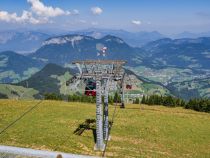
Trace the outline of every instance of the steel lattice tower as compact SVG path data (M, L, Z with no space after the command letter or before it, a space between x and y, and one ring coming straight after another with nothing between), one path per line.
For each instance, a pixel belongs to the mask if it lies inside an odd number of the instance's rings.
M84 81L90 79L91 79L95 80L96 84L96 144L94 149L103 151L105 147L104 141L108 141L109 133L108 102L108 98L110 89L112 88L110 83L114 82L118 82L119 84L120 89L122 106L124 106L124 92L123 87L125 73L123 69L123 65L127 62L126 61L120 60L85 60L83 61L74 61L73 64L76 64L80 71L78 75L74 77L74 83L79 83L76 81ZM104 96L104 106L102 103L102 96Z

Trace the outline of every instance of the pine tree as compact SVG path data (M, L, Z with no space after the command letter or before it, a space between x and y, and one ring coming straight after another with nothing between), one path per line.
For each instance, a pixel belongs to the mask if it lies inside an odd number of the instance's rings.
M134 104L139 104L140 102L139 98L136 98L134 102Z
M143 96L143 97L141 101L142 104L145 104L146 103L146 99L144 95Z

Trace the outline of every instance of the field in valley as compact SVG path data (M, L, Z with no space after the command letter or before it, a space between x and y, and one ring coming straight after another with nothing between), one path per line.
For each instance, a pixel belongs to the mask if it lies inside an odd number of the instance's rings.
M210 113L205 113L197 112L180 108L169 108L161 106L131 105L126 105L125 109L117 108L113 126L111 133L111 141L108 143L106 155L108 157L210 157ZM14 146L55 151L59 151L80 154L101 156L101 152L96 152L93 150L94 142L92 131L86 131L80 136L73 134L74 130L87 119L95 119L95 104L79 103L73 103L54 101L43 101L38 106L8 129L7 131L0 135L0 144ZM5 100L0 100L0 131L10 123L30 108L39 102L38 100L29 101ZM114 110L114 106L110 104L110 116L112 116Z

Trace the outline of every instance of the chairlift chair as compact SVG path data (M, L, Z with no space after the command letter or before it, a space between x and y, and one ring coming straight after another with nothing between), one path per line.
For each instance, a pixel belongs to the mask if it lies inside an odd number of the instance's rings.
M132 85L131 84L127 84L126 87L126 89L132 89Z
M87 83L85 89L85 95L88 96L96 96L96 82L92 81L94 80L91 80L87 81Z

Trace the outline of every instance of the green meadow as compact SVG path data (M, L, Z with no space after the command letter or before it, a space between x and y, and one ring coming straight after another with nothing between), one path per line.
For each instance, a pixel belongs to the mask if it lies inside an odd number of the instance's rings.
M121 109L117 107L113 125L111 132L111 140L109 141L107 146L106 157L129 157L175 157L210 157L210 114L193 111L180 108L169 108L161 106L133 105L126 105L126 109ZM87 130L80 136L73 134L77 127L87 119L95 119L95 104L79 103L72 103L57 101L43 101L34 109L0 135L0 144L14 146L53 151L59 151L80 154L101 156L101 152L94 151L94 140L92 130ZM0 100L0 131L30 108L39 102L38 100L23 100L19 101L15 100ZM115 106L110 104L110 117L112 116Z

